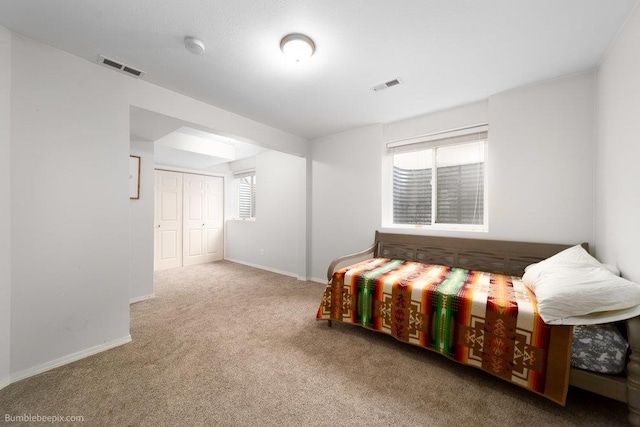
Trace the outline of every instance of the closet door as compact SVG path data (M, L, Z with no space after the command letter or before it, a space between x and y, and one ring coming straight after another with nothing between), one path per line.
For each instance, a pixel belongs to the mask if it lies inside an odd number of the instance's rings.
M155 231L154 270L160 270L178 267L182 266L182 233L183 193L183 174L165 171L155 171L155 184L156 188Z
M184 211L183 218L183 235L184 239L183 248L183 266L199 264L205 262L206 222L205 221L206 194L205 189L205 177L201 175L184 174L183 189L184 187L183 198Z
M184 191L183 202L184 206L183 219L184 226L183 231L184 240L183 259L183 266L192 265L221 260L223 259L223 178L189 174L184 174Z
M206 195L205 214L205 241L204 252L205 262L219 261L223 259L223 208L224 192L223 178L206 176L205 179L205 191Z

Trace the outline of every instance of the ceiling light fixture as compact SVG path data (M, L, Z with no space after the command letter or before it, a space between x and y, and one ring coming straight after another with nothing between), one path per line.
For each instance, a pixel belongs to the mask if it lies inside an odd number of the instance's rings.
M203 42L202 41L198 39L193 37L188 36L184 38L184 43L187 50L194 54L199 55L203 54L205 50L205 46Z
M280 47L285 56L286 57L296 62L302 62L310 58L315 51L315 45L312 39L305 35L296 33L294 34L290 34L286 36L281 40Z

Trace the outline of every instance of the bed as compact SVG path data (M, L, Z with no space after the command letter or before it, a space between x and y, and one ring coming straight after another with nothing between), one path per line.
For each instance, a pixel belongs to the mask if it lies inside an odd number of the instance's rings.
M561 404L565 403L569 384L626 403L629 409L628 421L632 425L640 425L640 317L635 316L622 322L630 349L624 374L608 375L570 367L573 325L548 325L526 313L525 305L537 306L537 302L530 303L531 294L520 282L527 266L538 263L571 247L567 245L455 238L385 233L376 231L374 244L363 251L338 258L331 262L327 274L328 282L317 315L317 320L337 321L356 324L391 335L400 340L439 352L456 361L477 367L535 392ZM445 330L436 320L447 315L417 310L415 305L435 297L415 284L417 291L407 294L402 286L385 285L387 290L377 289L364 283L392 281L397 269L410 271L421 270L423 274L407 273L408 279L433 275L452 280L448 275L458 274L460 270L474 272L485 281L498 282L506 281L509 295L491 295L493 307L486 303L486 313L478 316L478 308L469 306L461 310L470 321L459 326L463 329L437 334ZM519 363L506 363L493 353L488 355L478 351L478 335L484 328L486 335L482 339L502 343L495 348L505 349L518 356ZM506 328L513 337L511 344L503 344L505 312L510 310L509 298L515 298L515 293L523 300L518 302L525 327L519 323ZM352 279L371 291L371 296L354 295L348 288ZM362 314L355 308L368 298L371 307ZM481 283L477 283L478 292L486 290ZM451 340L449 350L443 350L444 344ZM493 331L484 327L484 323L492 325ZM444 305L440 294L437 305ZM427 317L433 321L425 326ZM359 275L356 280L350 274ZM345 268L349 261L354 264Z

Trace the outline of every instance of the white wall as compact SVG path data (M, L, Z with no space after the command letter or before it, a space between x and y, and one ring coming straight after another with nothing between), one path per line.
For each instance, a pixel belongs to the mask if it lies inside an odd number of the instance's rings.
M367 247L373 242L374 232L381 225L381 165L383 150L381 125L373 125L331 136L314 140L311 144L312 174L311 211L311 277L315 280L325 281L326 270L331 260L339 256L358 251Z
M486 238L570 244L585 242L593 243L593 161L595 94L595 77L592 72L533 85L492 96L489 101L489 232Z
M119 344L129 338L129 224L128 173L129 139L129 110L122 84L122 77L76 57L14 35L12 48L11 151L12 280L11 291L11 373L16 379L46 368L46 364L92 348Z
M10 206L11 191L10 183L10 115L11 67L11 33L4 28L0 26L0 200L3 200L0 204L0 389L9 383L10 365L10 322L11 308L10 303L11 273L10 269L11 247Z
M372 126L312 141L312 263L311 274L314 279L324 279L327 266L333 258L365 248L373 241L374 231L380 228L382 198L381 163L385 142L481 123L489 123L489 155L487 163L489 186L489 231L485 233L395 229L387 228L382 231L463 237L543 242L576 243L593 241L593 167L595 79L592 72L541 83L495 95L486 101L381 126Z
M226 220L226 249L225 258L231 260L302 278L306 277L305 262L300 260L306 257L305 223L306 211L306 163L304 158L273 151L267 151L256 156L256 221L244 220Z
M597 97L597 131L595 165L595 231L596 255L601 261L616 265L623 275L640 284L640 251L638 244L640 240L640 169L638 161L640 155L640 8L636 7L616 41L610 49L598 72Z
M136 302L153 296L154 231L154 222L153 224L155 202L154 143L149 141L131 140L130 145L130 154L141 156L140 175L140 199L130 199L130 260L129 297L131 302Z

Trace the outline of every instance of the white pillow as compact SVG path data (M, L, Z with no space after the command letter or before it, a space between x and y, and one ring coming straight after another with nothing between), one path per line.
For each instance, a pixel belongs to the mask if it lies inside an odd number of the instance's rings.
M527 267L522 281L536 294L539 313L545 323L574 325L579 324L594 324L626 319L640 313L640 285L614 275L581 247L577 245L561 252L545 260Z
M631 318L640 315L640 305L639 305L625 309L609 311L594 312L586 315L578 316L572 316L563 318L548 322L546 323L553 325L596 325L619 321Z

